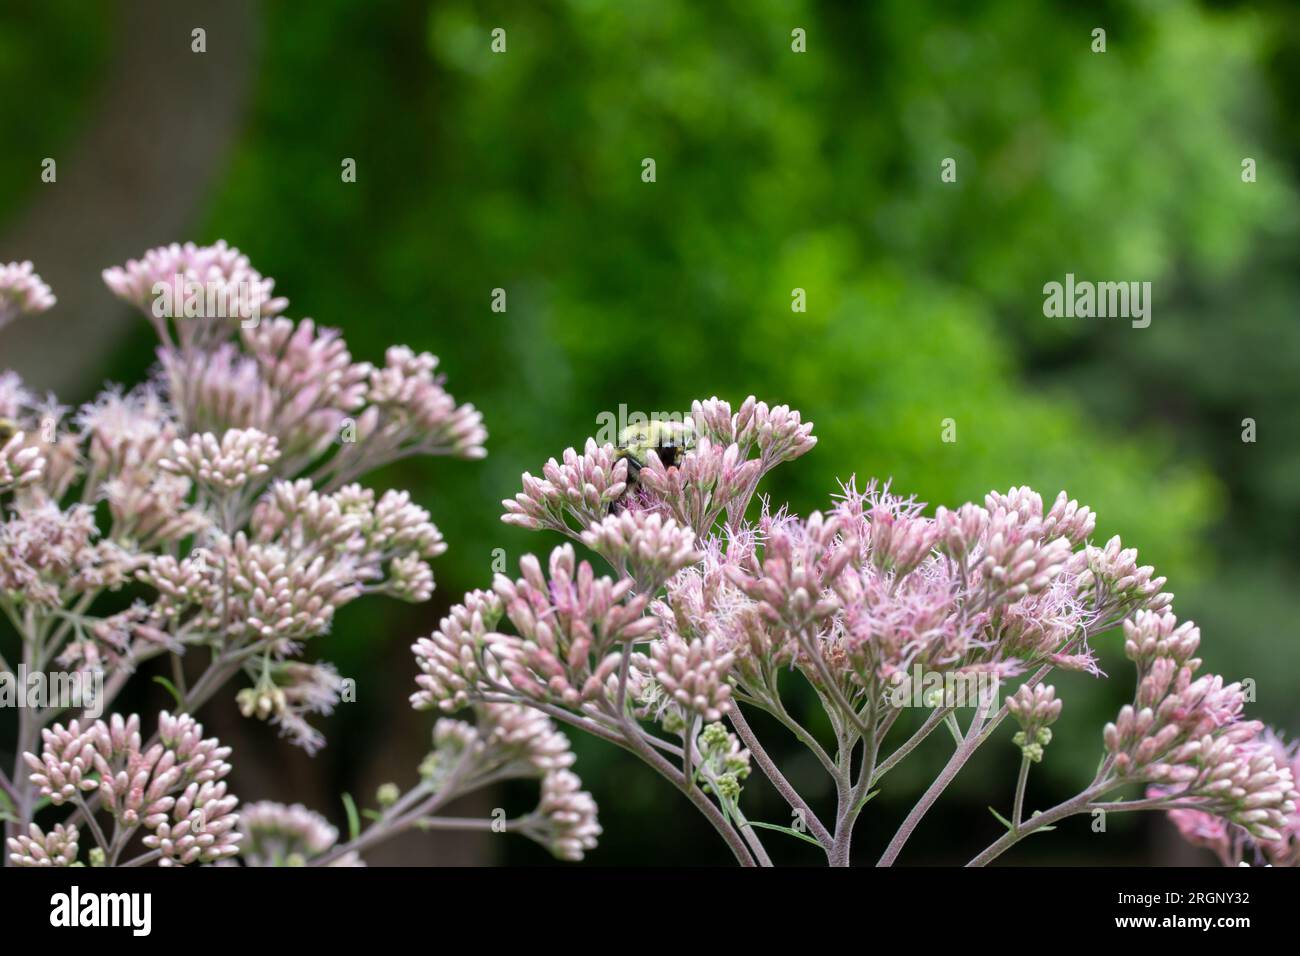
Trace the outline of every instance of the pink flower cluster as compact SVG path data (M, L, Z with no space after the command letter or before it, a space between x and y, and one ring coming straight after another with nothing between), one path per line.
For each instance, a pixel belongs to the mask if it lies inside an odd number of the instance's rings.
M286 805L270 801L260 801L245 806L241 813L241 827L245 836L238 856L245 865L255 867L283 867L306 866L335 848L340 832L321 815L300 804ZM364 866L356 854L347 854L333 866Z
M752 529L727 529L706 542L699 568L668 581L661 616L683 633L714 636L738 656L743 689L758 699L770 698L776 691L761 675L772 672L771 664L792 660L813 684L834 690L843 705L882 697L918 667L927 672L987 673L1004 679L1045 664L1094 671L1088 636L1113 626L1136 606L1163 606L1169 600L1148 568L1138 574L1085 542L1095 522L1092 513L1061 494L1050 509L1027 488L988 496L984 505L968 504L953 512L941 507L933 518L923 515L919 505L872 483L862 492L850 481L831 511L804 519L764 512Z
M1300 866L1300 800L1291 799L1297 806L1285 814L1280 826L1273 829L1273 834L1260 835L1228 817L1189 806L1168 811L1168 816L1185 840L1193 845L1212 850L1224 865L1239 865L1246 862L1249 855L1253 862L1277 866ZM1273 731L1267 730L1239 757L1248 764L1257 763L1267 768L1266 756L1258 750L1267 749L1274 768L1290 770L1292 781L1300 780L1300 743L1285 744ZM1182 802L1178 792L1165 787L1152 787L1148 792L1152 798Z
M229 748L202 736L202 727L186 714L176 717L164 712L159 715L158 742L145 746L141 741L139 717L114 715L109 722L96 721L83 729L77 720L42 731L43 751L24 754L32 784L57 807L71 801L94 817L86 802L93 793L115 822L114 837L105 852L118 853L136 829L146 830L143 842L164 866L214 862L237 854L239 841L237 799L227 793L223 779L229 772ZM31 846L11 841L11 852L32 858ZM70 842L74 846L77 832L73 829ZM67 865L76 857L73 849Z
M256 316L270 318L286 310L289 301L273 296L274 280L263 278L244 254L222 240L211 246L199 246L191 242L160 247L147 251L140 260L129 260L125 266L103 270L103 281L117 297L137 307L152 321L163 343L172 344L170 319L174 324L181 347L205 347L229 335L234 323ZM225 307L209 315L209 294ZM194 314L186 314L185 303L194 300Z
M163 246L103 274L109 290L144 313L159 334L156 379L128 391L112 387L74 413L27 390L16 373L0 370L0 613L22 643L22 658L103 680L98 705L109 707L137 668L148 659L204 646L207 670L173 690L191 713L241 675L247 684L233 696L243 715L275 724L294 743L314 753L325 741L308 720L348 699L349 684L332 665L299 660L307 641L330 630L337 609L369 593L423 602L434 592L431 562L447 547L428 512L403 491L375 492L358 483L365 472L412 455L482 458L486 436L478 410L452 399L432 355L391 347L378 365L354 360L339 331L284 316L289 304L239 250L222 243ZM163 864L223 861L236 851L234 798L224 793L228 751L204 740L190 718L161 715L157 742L141 743L137 718L84 725L83 697L44 704L18 727L17 752L40 766L0 768L11 857L31 866L73 861L89 831L104 862L117 863L125 833L140 828L149 859ZM0 324L52 306L50 291L26 263L0 266ZM33 822L41 793L60 807L72 803L76 818L47 832ZM130 586L143 593L132 604L112 595ZM115 829L106 836L97 821L106 811Z
M1288 756L1269 741L1260 722L1242 719L1245 700L1240 684L1226 684L1220 675L1195 675L1202 662L1194 656L1199 646L1200 633L1189 621L1180 625L1171 612L1140 612L1124 623L1126 655L1137 665L1139 679L1135 698L1104 731L1109 767L1117 779L1152 784L1167 802L1207 810L1245 829L1250 836L1266 844L1280 844L1300 801Z
M77 862L79 847L79 832L77 827L58 824L47 834L33 822L28 828L27 834L20 834L7 840L7 846L10 851L9 860L13 865L23 867L68 867Z
M46 311L57 302L50 289L33 270L33 264L29 261L20 263L14 262L6 264L0 263L0 329L18 316L39 314Z
M642 615L648 598L634 595L630 578L616 582L608 577L597 578L588 562L577 563L572 546L557 547L550 556L549 575L544 575L537 559L530 555L521 560L522 577L514 582L499 574L493 586L517 635L495 633L487 636L488 649L514 691L529 699L558 702L571 707L604 694L605 682L621 658L621 650L651 630L654 622Z
M282 473L297 474L336 445L325 474L339 485L383 463L418 454L481 458L486 437L481 415L470 405L458 405L443 387L435 356L398 346L388 349L383 366L354 361L339 333L306 319L297 322L281 317L289 301L273 295L274 282L258 273L240 251L221 242L213 246L173 245L150 250L142 259L104 272L105 282L119 297L140 309L155 326L163 345L158 351L171 399L186 433L222 433L229 429L254 429L275 438L285 459ZM183 312L175 307L196 289L204 291L203 308ZM216 315L204 310L212 301L221 307Z
M606 559L623 580L601 584L599 608L565 596L575 559L570 548L555 551L549 584L533 558L524 559L525 579L493 586L519 636L508 638L494 631L497 614L483 615L482 597L473 596L431 637L415 646L423 672L419 701L455 709L474 697L476 686L501 674L518 695L574 707L602 697L630 642L649 641L649 655L632 663L638 688L649 678L670 684L667 695L714 718L723 711L731 680L758 700L772 697L771 674L789 661L852 710L917 664L938 670L984 670L1006 677L1042 663L1093 670L1087 635L1114 625L1138 607L1162 607L1170 600L1149 568L1136 568L1133 551L1087 545L1096 517L1062 493L1049 508L1028 488L990 494L984 503L925 517L917 504L873 483L860 492L851 481L831 511L804 519L765 511L754 525L743 518L762 473L812 448L811 425L784 407L771 408L751 397L735 411L718 399L694 403L691 425L699 441L672 467L652 454L638 471L638 495L628 499L626 461L613 446L587 445L547 464L541 480L524 475L524 491L504 504L508 524L565 532ZM600 639L599 621L617 607L621 629L650 609L655 612L619 640ZM584 563L579 573L596 580Z
M1160 788L1152 807L1213 814L1248 833L1274 859L1286 859L1295 837L1293 772L1254 722L1243 720L1241 690L1216 676L1195 677L1198 634L1191 625L1176 625L1164 580L1115 537L1101 545L1091 543L1097 516L1063 492L1049 502L1023 486L927 516L921 504L873 481L860 491L851 479L826 511L800 518L762 503L755 518L748 515L761 476L812 448L811 425L785 407L772 408L750 397L736 410L718 399L696 403L681 433L691 436L668 453L587 442L582 453L569 448L504 504L504 522L528 529L558 531L605 559L616 576L602 579L566 545L551 552L548 575L533 555L521 560L522 579L497 578L490 592L471 592L414 651L420 670L413 705L447 711L506 699L539 708L639 753L689 795L696 780L733 815L743 776L708 770L725 728L700 735L701 723L730 719L742 736L749 733L739 705L758 706L794 730L847 792L863 794L870 781L849 781L853 749L861 742L871 762L903 703L897 692L918 676L987 680L994 686L1028 674L1002 708L983 696L958 760L984 740L976 731L1009 715L1021 725L1014 739L1029 765L1041 761L1063 703L1041 678L1054 667L1100 674L1089 639L1121 624L1140 678L1137 698L1104 733L1107 755L1092 786L1058 812L1078 812L1119 787L1147 784ZM786 713L780 684L792 669L813 685L847 756L832 757ZM935 714L922 731L966 704L942 696L922 703ZM799 814L808 811L769 761L763 768ZM825 832L818 839L835 859L844 838ZM645 720L681 741L680 746L648 733ZM663 765L663 754L677 756L681 771ZM1023 771L1014 813L1022 813ZM841 808L838 826L859 811Z

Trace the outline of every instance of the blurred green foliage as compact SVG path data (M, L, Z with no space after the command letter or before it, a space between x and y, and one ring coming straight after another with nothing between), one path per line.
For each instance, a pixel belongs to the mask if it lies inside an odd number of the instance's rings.
M0 107L0 128L5 146L0 151L0 222L11 216L40 181L42 158L56 156L93 105L94 83L106 59L113 39L107 28L109 11L104 5L68 0L19 0L0 7Z
M893 477L895 489L948 505L1025 483L1050 496L1063 487L1099 512L1099 538L1118 533L1168 576L1182 614L1202 621L1209 665L1260 682L1260 714L1296 729L1300 641L1295 640L1294 549L1300 516L1296 290L1297 24L1287 4L1109 3L1087 11L1064 5L752 0L718 3L551 0L529 4L459 0L319 0L310 9L267 3L255 111L196 239L226 238L245 250L302 314L343 329L356 357L373 360L398 341L440 354L454 395L482 407L492 437L485 463L403 463L382 478L413 490L449 538L433 606L378 605L342 616L325 654L364 673L376 642L407 643L463 591L489 581L493 550L542 550L554 543L498 523L498 501L518 490L519 475L594 432L599 412L684 410L695 397L754 395L800 409L822 439L814 454L776 473L770 494L802 511L821 507L849 475ZM601 801L607 835L596 860L722 861L712 838L652 776L601 745L579 744L584 778ZM1067 705L1042 779L1053 792L1079 783L1097 757L1100 725L1131 692L1131 670L1112 638L1104 641L1105 683L1072 674L1058 682ZM1082 279L1153 282L1156 306L1149 330L1119 320L1044 318L1041 286L1070 272ZM970 807L936 823L923 851L997 828L983 808L1012 776L1014 749L995 742L959 783ZM947 756L939 737L900 767L874 808L889 823ZM759 818L785 823L781 801L758 791ZM1241 418L1259 421L1259 443L1241 443ZM878 823L861 842L866 855L889 835ZM393 694L407 693L409 673L383 675ZM1259 162L1258 183L1240 181L1244 156ZM506 29L508 53L490 52L493 28ZM1107 28L1107 52L1090 52L1095 26ZM493 288L508 292L507 313L489 310ZM358 182L341 183L340 163L355 158ZM957 160L957 182L940 182L943 158ZM808 53L791 52L793 28L806 30ZM806 290L807 313L790 311L794 288ZM655 159L657 182L641 181L645 157ZM941 441L945 418L956 422L957 442ZM1124 850L1087 843L1088 858Z

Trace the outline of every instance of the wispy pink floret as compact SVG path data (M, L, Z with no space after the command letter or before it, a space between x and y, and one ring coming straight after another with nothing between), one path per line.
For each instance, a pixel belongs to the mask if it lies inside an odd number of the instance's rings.
M729 580L759 605L760 611L774 621L779 621L796 634L825 620L839 607L839 601L831 589L856 552L856 544L844 541L839 537L840 519L828 518L815 511L805 522L772 523L767 526L761 558L750 558L745 566L729 566L726 571Z

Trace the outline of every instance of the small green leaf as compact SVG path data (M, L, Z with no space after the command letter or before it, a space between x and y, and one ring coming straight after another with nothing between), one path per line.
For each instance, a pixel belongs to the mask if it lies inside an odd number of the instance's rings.
M1037 828L1038 829L1032 832L1051 832L1057 828L1054 826L1050 825ZM1032 819L1040 815L1043 811L1034 811L1031 815L1031 819Z
M1005 818L990 806L988 808L995 818L1001 823L1010 831L1015 831L1015 827ZM1057 828L1054 826L1042 826L1025 834L1026 836L1036 832L1051 832ZM1036 811L1031 815L1031 819L1040 815L1042 811Z
M747 826L772 830L788 834L820 848L821 844L814 838L809 835L787 827L759 822L754 822L750 821L742 825Z
M880 788L870 791L860 802L854 810L855 813L860 812L870 800L880 793Z
M348 820L349 839L354 840L360 835L360 820L357 808L353 799L349 793L344 792L341 798L344 805Z
M1010 831L1015 829L1011 822L996 811L993 807L989 806L988 809L999 822Z
M361 815L366 818L373 821L379 821L383 819L383 814L379 811L371 809L365 809L361 811Z
M185 706L185 702L184 695L180 693L174 684L164 676L158 675L153 677L153 681L164 687L174 698L178 707L183 710Z

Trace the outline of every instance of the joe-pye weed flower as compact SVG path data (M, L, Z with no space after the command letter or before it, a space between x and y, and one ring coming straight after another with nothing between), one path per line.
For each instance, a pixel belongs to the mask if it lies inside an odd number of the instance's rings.
M17 639L0 647L0 670L12 670L8 654L34 672L59 668L103 677L105 719L91 721L68 700L19 710L14 767L0 769L0 805L9 864L29 866L183 864L336 865L360 863L362 850L408 829L487 823L439 818L434 811L465 791L513 777L537 779L539 809L512 828L568 859L580 858L599 834L594 805L572 774L568 742L543 714L506 704L480 705L475 723L437 735L411 788L382 787L368 828L353 811L345 840L313 811L258 802L241 811L227 781L235 755L203 734L191 714L213 699L233 703L245 717L274 724L289 742L314 753L326 740L311 720L349 699L349 681L327 662L306 659L311 639L328 632L339 609L370 594L424 602L435 588L431 562L447 548L429 513L404 491L370 489L359 480L375 467L414 455L481 459L487 435L479 412L448 394L434 356L395 345L376 366L353 358L339 331L287 316L289 305L239 250L222 243L167 245L103 274L110 291L142 312L158 333L157 371L150 381L128 390L112 388L76 412L33 394L13 371L0 372L0 608ZM111 712L126 682L154 659L172 658L167 687L177 699L154 720ZM50 309L55 299L29 263L0 266L0 325ZM113 595L129 587L142 595L125 609Z
M526 555L518 582L500 574L490 591L472 591L414 651L420 670L413 705L450 712L508 701L534 708L638 755L694 802L743 865L770 864L763 837L779 829L817 844L832 865L848 865L855 824L891 770L942 725L955 735L952 757L891 838L879 863L889 866L954 776L1010 715L1021 727L1011 738L1023 756L1003 834L970 862L980 866L1063 817L1096 811L1171 810L1182 827L1218 841L1221 828L1236 828L1274 861L1294 860L1297 802L1292 755L1244 715L1241 688L1215 675L1197 676L1199 631L1174 619L1165 580L1117 538L1095 545L1096 515L1063 492L1049 503L1024 486L928 516L921 504L879 483L848 480L823 511L800 518L754 497L765 473L812 450L816 440L797 412L750 398L737 409L717 398L695 403L685 430L695 439L687 450L638 462L635 492L629 492L627 454L593 439L548 461L539 479L525 473L522 491L504 502L504 522L530 530L558 531L608 564L604 575L564 543L545 561ZM1101 675L1091 642L1121 626L1127 655L1137 668L1137 696L1102 733L1102 758L1095 778L1071 800L1029 815L1025 809L1030 768L1046 758L1063 702L1045 679L1055 669ZM748 724L746 710L764 711L800 741L828 777L836 801L824 820L791 784ZM799 828L750 823L739 803L753 764L789 804ZM786 706L796 683L804 683L824 709L829 734L815 733ZM925 715L908 738L890 734L908 702L919 698ZM961 701L949 689L964 681L995 690Z

